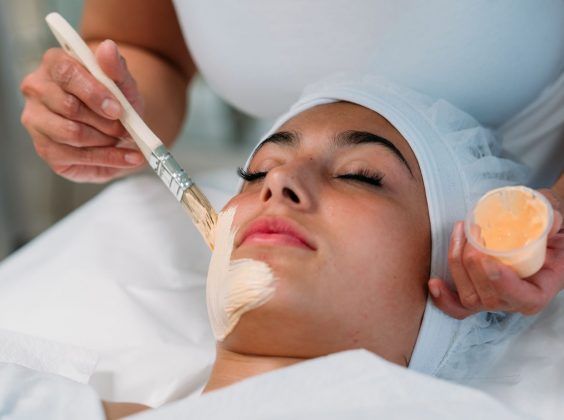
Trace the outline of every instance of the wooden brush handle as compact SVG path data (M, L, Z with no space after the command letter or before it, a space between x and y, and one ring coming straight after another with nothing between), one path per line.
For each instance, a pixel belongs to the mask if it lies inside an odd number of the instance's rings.
M57 40L65 51L80 62L94 77L110 90L123 107L124 111L120 120L138 146L153 169L177 199L186 209L209 247L213 250L213 230L217 217L213 207L164 146L160 140L145 123L114 82L100 68L94 55L90 49L78 34L64 18L56 13L51 13L46 18L47 23Z

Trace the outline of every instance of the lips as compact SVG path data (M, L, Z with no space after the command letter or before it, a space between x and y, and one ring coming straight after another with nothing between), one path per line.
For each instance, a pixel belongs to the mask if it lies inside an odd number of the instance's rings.
M245 244L257 244L264 245L287 246L299 247L312 250L316 250L316 246L307 233L296 223L288 219L277 217L264 217L256 220L245 229L237 242L239 246Z

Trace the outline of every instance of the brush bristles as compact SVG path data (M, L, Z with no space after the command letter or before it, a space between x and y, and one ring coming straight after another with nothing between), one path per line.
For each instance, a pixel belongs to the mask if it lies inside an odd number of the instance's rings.
M203 193L198 188L194 183L193 185L184 192L181 202L183 206L190 215L194 223L211 250L214 250L214 230L217 220L217 214L211 204Z
M269 266L263 261L248 259L231 260L236 232L232 227L236 208L232 207L219 214L214 234L216 249L212 255L208 272L206 291L206 297L209 317L213 332L217 340L221 341L232 332L243 314L264 304L273 297L275 290L275 278Z

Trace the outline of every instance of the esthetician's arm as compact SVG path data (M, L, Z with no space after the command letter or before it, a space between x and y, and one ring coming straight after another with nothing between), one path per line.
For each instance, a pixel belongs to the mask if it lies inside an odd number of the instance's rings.
M112 95L81 66L58 47L46 52L40 66L22 81L21 89L26 99L22 122L31 135L36 151L56 173L66 178L80 182L105 182L131 172L143 164L142 156L137 150L132 141L122 141L125 132L118 120L121 110L117 102L112 101ZM148 124L168 146L173 142L182 124L186 108L186 90L196 70L185 44L171 0L85 0L81 34L96 53L99 63L103 69L117 84ZM119 54L114 44L106 39L114 40L119 47Z

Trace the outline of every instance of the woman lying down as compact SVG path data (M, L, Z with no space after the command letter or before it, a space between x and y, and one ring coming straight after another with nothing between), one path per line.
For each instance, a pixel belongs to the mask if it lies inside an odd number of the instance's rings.
M368 75L328 79L310 88L257 147L241 175L244 184L223 210L216 234L216 247L208 276L208 310L217 343L217 358L203 393L227 387L252 376L344 350L364 348L396 364L434 376L459 380L472 374L470 362L490 342L497 342L526 322L520 315L480 312L460 320L442 313L427 295L427 284L431 276L442 291L442 281L453 284L448 268L449 238L455 221L463 219L471 205L486 191L504 185L523 182L524 168L495 156L494 137L467 115L443 101L436 101ZM481 257L465 267L467 275L491 288L488 272L499 269L504 276L516 276L507 268ZM556 217L543 270L562 270L563 234L556 234L562 219ZM108 417L135 412L145 407L136 405L106 404ZM455 236L450 248L452 261L471 251L469 245Z

